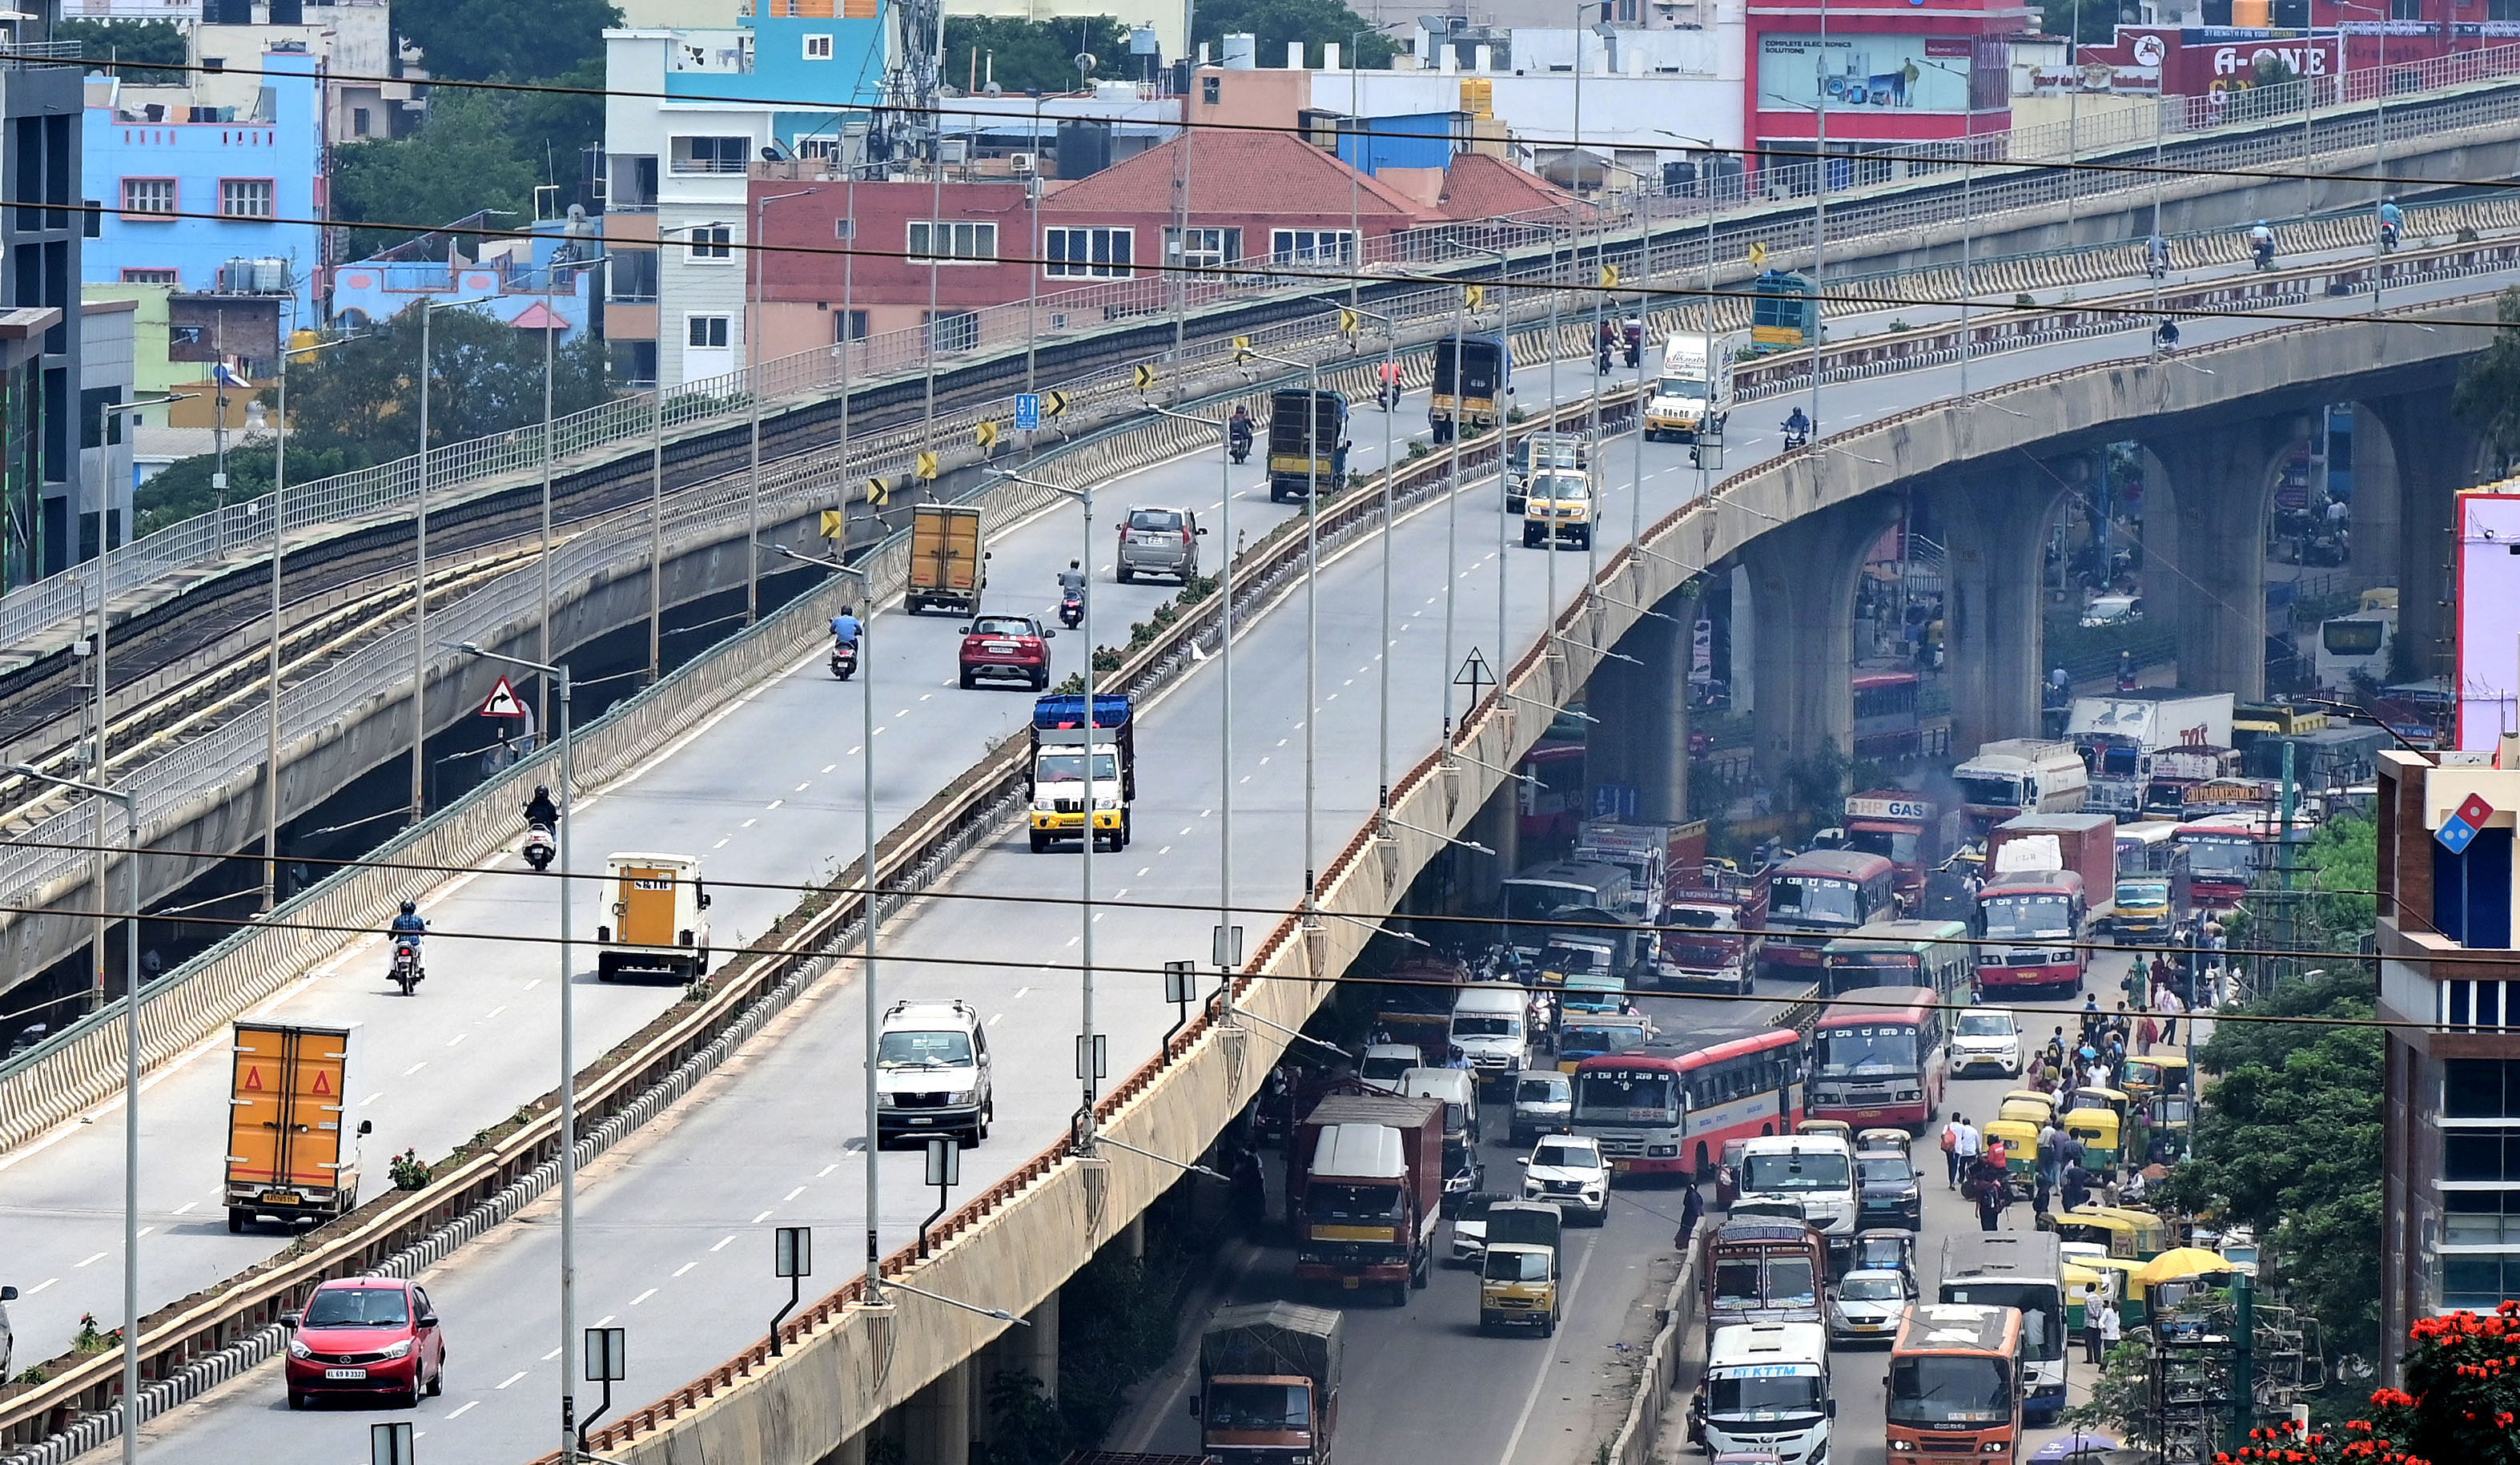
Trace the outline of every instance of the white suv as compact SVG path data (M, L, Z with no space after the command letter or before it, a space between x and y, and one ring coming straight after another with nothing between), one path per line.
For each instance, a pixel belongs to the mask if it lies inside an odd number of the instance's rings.
M1520 1162L1525 1167L1524 1200L1552 1202L1598 1225L1605 1219L1611 1172L1594 1137L1552 1135L1540 1138L1531 1155Z
M974 1146L986 1138L994 1116L991 1062L982 1023L973 1009L962 1001L904 1001L897 1002L884 1014L877 1049L878 1142L921 1133L959 1132Z
M1825 1134L1755 1137L1746 1143L1738 1165L1735 1209L1752 1202L1798 1202L1809 1226L1829 1236L1850 1236L1857 1228L1860 1186L1851 1147L1845 1139Z

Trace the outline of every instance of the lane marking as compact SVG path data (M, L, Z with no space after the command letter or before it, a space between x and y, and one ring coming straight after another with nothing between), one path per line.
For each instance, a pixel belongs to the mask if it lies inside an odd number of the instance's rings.
M1013 995L1015 1000L1021 1000L1032 988L1028 985L1019 988Z
M484 1020L494 1020L508 1010L508 1005L503 1004L490 1010L484 1014Z
M754 826L757 822L757 817L755 818L748 818L742 822L740 828L749 828Z
M632 1300L630 1305L635 1306L639 1305L653 1296L658 1289L651 1288Z
M782 1204L790 1203L804 1193L806 1187L800 1185L791 1190L783 1200Z
M719 1251L738 1239L737 1235L731 1233L710 1249L712 1253Z
M821 772L827 774L833 772L838 765L834 763L824 766Z
M1509 1465L1515 1460L1518 1445L1536 1409L1544 1386L1548 1381L1552 1350L1547 1350L1537 1361L1534 1378L1521 1411L1499 1458L1500 1465ZM1580 1290L1591 1261L1598 1251L1599 1237L1590 1238L1567 1290L1566 1303L1570 1311Z
M699 1264L697 1260L685 1263L685 1264L672 1273L672 1277L679 1278L683 1276Z
M104 1259L109 1254L105 1252L100 1252L92 1255L74 1265L78 1268L82 1268Z
M766 1210L754 1217L749 1224L756 1225L767 1219L774 1213L772 1210Z
M176 1215L182 1215L188 1213L197 1208L201 1202L197 1200L186 1203L172 1213Z
M44 1282L29 1290L25 1296L31 1297L57 1284L62 1279L55 1277Z
M728 836L720 839L712 846L712 849L722 848L730 842L732 837Z
M371 1094L361 1101L362 1108L371 1105L383 1096L382 1091Z
M561 1350L556 1349L542 1355L541 1361L551 1361L555 1360L561 1356Z
M784 799L773 800L766 807L764 811L774 810L779 807L784 803Z
M470 1037L470 1033L459 1033L448 1042L447 1046L451 1047L459 1045Z
M1006 1016L1003 1012L993 1015L988 1021L990 1026L995 1026L1002 1022Z
M468 1402L451 1411L445 1418L450 1422L476 1407L480 1401L476 1399Z
M1159 857L1167 855L1171 852L1173 847L1167 845L1159 848L1158 853Z
M427 1061L423 1061L404 1071L402 1076L411 1076L427 1067Z
M816 1174L817 1179L828 1177L838 1167L838 1162L827 1166Z
M798 784L792 792L797 793L805 792L810 786L810 779L809 781Z
M598 1319L594 1326L599 1327L605 1326L612 1322L614 1318L612 1314L608 1314L602 1318Z
M498 1385L495 1389L503 1391L511 1387L528 1376L527 1371L518 1371Z
M153 1223L152 1225L142 1227L136 1234L143 1237L147 1236L155 1231L156 1227Z
M528 982L520 990L524 990L528 991L541 984L543 979L537 978Z

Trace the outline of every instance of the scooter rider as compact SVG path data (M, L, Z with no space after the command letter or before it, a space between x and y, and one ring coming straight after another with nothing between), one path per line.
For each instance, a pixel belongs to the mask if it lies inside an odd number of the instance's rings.
M1057 579L1063 597L1082 597L1087 578L1079 561L1072 559L1065 570L1057 572Z
M523 806L523 812L529 826L547 830L556 828L561 813L551 797L547 785L536 785L532 796Z
M844 647L854 650L862 634L863 629L862 622L855 617L853 605L844 605L840 613L832 619L831 626L835 649Z
M2262 219L2255 222L2248 235L2250 246L2261 267L2272 263L2274 251L2274 236L2266 222Z
M420 968L422 940L428 929L426 921L418 915L415 901L407 899L401 902L399 914L390 922L389 933L397 944L407 941L411 949L415 971Z
M2169 262L2168 243L2163 235L2155 230L2146 240L2146 252L2148 272L2158 278L2166 275Z
M1252 442L1254 430L1252 420L1244 406L1238 403L1228 423L1230 446L1233 452L1238 457L1248 452Z
M2403 226L2403 211L2393 197L2385 197L2377 209L2378 225L2382 241L2386 246L2394 247L2402 236Z
M1782 426L1789 443L1808 442L1812 426L1811 421L1799 405L1793 409Z

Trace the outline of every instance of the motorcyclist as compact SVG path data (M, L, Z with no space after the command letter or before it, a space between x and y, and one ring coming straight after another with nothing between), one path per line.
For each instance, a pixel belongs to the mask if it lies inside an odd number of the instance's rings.
M2181 334L2175 320L2164 317L2157 329L2156 336L2161 349L2165 352L2174 351L2180 342Z
M529 826L546 829L556 828L561 813L551 797L547 786L537 784L532 796L523 805L523 812Z
M1230 441L1237 452L1247 451L1253 436L1253 422L1244 406L1238 404L1228 422Z
M2272 261L2274 249L2274 237L2267 223L2262 219L2255 222L2248 234L2248 239L2252 250L2262 263Z
M2379 228L2385 241L2393 245L2403 233L2403 211L2393 197L2385 197L2377 209L2377 219Z
M1067 568L1056 574L1062 596L1082 596L1086 583L1086 574L1082 570L1080 561L1071 559Z
M1390 410L1400 400L1399 368L1396 361L1386 360L1377 366L1377 400L1384 410Z
M844 605L840 613L832 618L831 625L835 647L855 647L861 636L863 629L862 622L855 617L853 605Z
M2117 686L2120 691L2131 691L2136 689L2138 682L2138 670L2130 650L2122 650L2117 675Z
M2148 268L2152 274L2159 276L2166 273L2169 261L2168 242L2163 235L2156 231L2149 235L2146 242L2146 252Z
M1811 421L1800 406L1795 406L1782 426L1789 439L1808 440L1811 431Z
M399 913L390 923L389 932L398 945L407 941L411 949L415 968L420 965L422 940L428 931L427 922L417 914L416 901L408 899L401 902Z

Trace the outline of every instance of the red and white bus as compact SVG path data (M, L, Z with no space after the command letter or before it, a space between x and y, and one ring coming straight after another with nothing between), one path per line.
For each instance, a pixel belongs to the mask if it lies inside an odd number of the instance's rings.
M2174 841L2188 850L2191 893L2199 912L2224 912L2237 908L2265 860L2270 838L2265 820L2255 814L2217 815L2180 826Z
M1849 1005L1835 1007L1820 1019L1814 1033L1812 1064L1807 1079L1807 1116L1841 1121L1855 1127L1903 1126L1921 1132L1941 1103L1949 1080L1946 995L1924 987L1858 989Z
M2069 997L2081 989L2088 966L2088 905L2084 879L2078 872L2060 870L2016 872L1997 877L1982 888L1978 904L1984 943L1977 950L1977 977L1980 989L1990 997L2058 992Z
M1594 1138L1617 1170L1628 1173L1713 1176L1727 1140L1788 1133L1803 1116L1797 1097L1801 1038L1794 1030L1780 1029L1702 1048L1684 1050L1668 1045L1585 1059L1576 1069L1571 1124L1576 1134Z
M1832 939L1874 921L1896 916L1895 865L1884 856L1848 850L1812 850L1795 856L1773 870L1764 947L1761 954L1762 970L1775 975L1818 979L1822 962L1822 949Z

